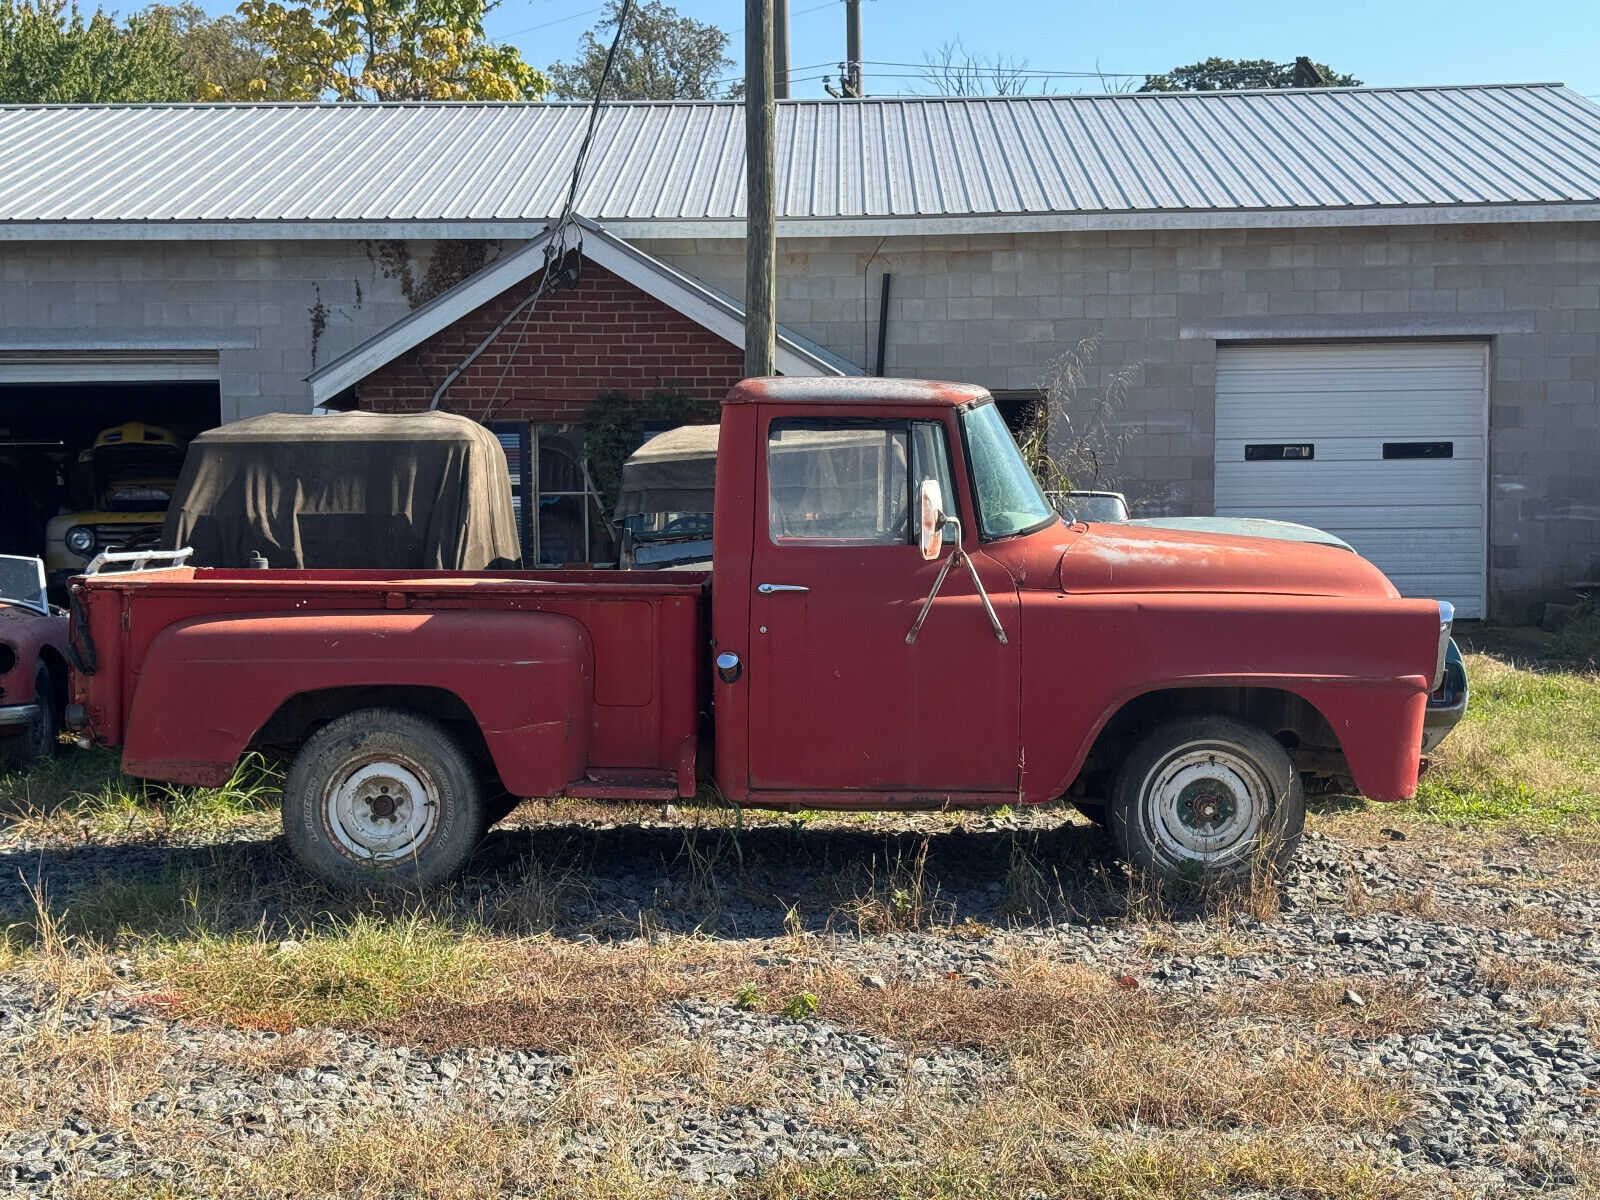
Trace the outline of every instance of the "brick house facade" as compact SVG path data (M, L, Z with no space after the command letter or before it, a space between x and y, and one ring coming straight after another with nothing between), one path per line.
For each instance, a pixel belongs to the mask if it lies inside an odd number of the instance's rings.
M637 401L658 390L680 391L714 404L741 376L743 350L611 272L593 263L586 264L575 287L543 295L528 315L515 318L494 344L451 384L440 407L493 422L565 423L580 422L602 392L619 391ZM438 384L533 291L537 275L518 284L367 376L357 387L357 402L362 409L393 412L426 409Z

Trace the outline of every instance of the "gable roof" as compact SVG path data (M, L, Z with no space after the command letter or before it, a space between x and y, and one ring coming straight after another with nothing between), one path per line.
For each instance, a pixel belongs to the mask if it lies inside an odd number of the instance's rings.
M785 101L778 106L778 208L785 235L1201 225L1590 218L1600 200L1600 108L1560 84L1030 97ZM558 213L588 107L570 104L402 103L100 106L0 106L0 237L77 236L214 237L224 225L233 236L529 236ZM743 236L744 161L743 106L725 102L608 104L602 114L577 207L623 236Z
M544 267L544 250L552 234L546 231L309 375L314 405L325 404L399 356L537 273ZM744 346L745 308L740 303L615 237L591 221L578 219L583 232L582 256L616 275L737 347ZM861 369L822 347L779 326L776 365L783 375L816 376L860 375Z

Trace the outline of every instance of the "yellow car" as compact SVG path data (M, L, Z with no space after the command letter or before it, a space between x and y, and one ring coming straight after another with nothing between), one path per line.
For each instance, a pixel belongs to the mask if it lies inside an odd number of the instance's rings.
M46 524L45 562L49 587L55 593L70 577L81 572L95 555L105 551L156 546L185 454L183 443L168 430L138 422L128 422L99 432L92 448L80 453L73 482L92 497L92 509L58 514Z

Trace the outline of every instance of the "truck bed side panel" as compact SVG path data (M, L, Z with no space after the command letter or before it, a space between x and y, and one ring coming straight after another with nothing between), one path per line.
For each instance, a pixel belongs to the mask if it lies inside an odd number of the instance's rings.
M300 694L342 687L421 687L445 691L461 700L475 716L503 782L514 794L551 794L581 774L588 759L593 660L587 631L575 620L551 614L370 612L354 622L344 615L226 616L193 618L170 625L152 641L130 710L123 769L136 776L215 786L225 782L239 758L282 701Z
M133 737L134 723L160 720L164 742L159 753L130 744L130 759L169 772L185 761L214 761L181 748L203 736L171 721L175 713L195 715L195 696L143 690L143 676L157 669L167 650L156 642L169 627L190 620L244 616L316 623L315 638L331 638L341 626L354 636L377 617L412 616L422 631L435 621L445 648L432 651L438 661L410 673L417 686L438 686L446 673L486 678L469 703L482 729L514 728L528 703L515 663L539 655L512 633L502 632L500 645L473 650L470 663L451 667L461 626L449 626L449 618L493 614L506 620L495 629L513 630L520 619L540 614L576 623L585 634L591 663L582 700L567 704L573 719L585 719L584 760L561 784L583 777L585 770L617 768L686 772L690 783L703 689L705 579L691 574L575 572L474 575L439 572L176 570L133 576L103 576L76 585L99 665L95 674L77 677L75 698L84 705L96 740L113 746ZM270 676L256 669L257 651L246 645L214 686L251 693L250 710L272 712L293 694L318 686L344 686L358 681L344 678L313 686L308 679L325 675L309 657L296 658L294 668ZM552 794L547 772L529 767L504 781L519 795Z

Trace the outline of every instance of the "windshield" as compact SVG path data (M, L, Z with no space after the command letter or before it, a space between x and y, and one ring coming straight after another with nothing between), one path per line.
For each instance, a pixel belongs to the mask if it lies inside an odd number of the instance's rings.
M996 406L990 402L965 412L963 421L977 496L982 535L990 539L1010 536L1036 527L1057 518L1056 512L1046 500L1018 450Z

